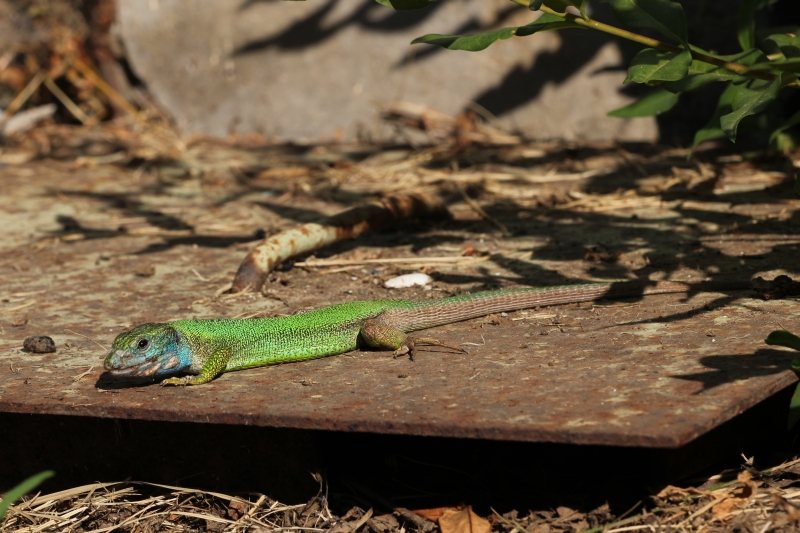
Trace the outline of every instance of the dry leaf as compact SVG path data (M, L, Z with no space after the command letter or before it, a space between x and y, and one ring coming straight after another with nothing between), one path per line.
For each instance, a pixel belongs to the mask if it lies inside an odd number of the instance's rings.
M724 519L728 515L734 510L738 508L741 502L738 498L725 498L719 503L713 506L711 510L714 519Z
M370 522L370 527L377 529L382 532L387 532L398 531L400 528L399 522L397 520L392 514L385 514L377 517L373 517Z
M481 325L485 324L498 325L502 322L501 321L498 315L494 314L488 314L483 320Z
M749 471L744 470L737 476L737 480L743 484L737 491L717 504L712 507L712 514L715 519L725 519L735 510L741 509L747 506L756 494L757 490L756 484L752 480L752 476Z
M558 517L562 519L570 517L576 513L576 511L570 508L563 506L559 506L556 510Z
M438 519L441 533L490 533L491 529L491 525L489 521L479 516L473 512L471 506L468 506L464 509L460 510L446 509Z
M690 495L713 495L708 491L704 491L693 488L683 488L669 485L658 493L656 497L662 499L673 502L678 502L683 500Z
M450 507L440 507L434 508L417 510L411 511L414 513L435 523L441 517L444 512L449 510L454 511L460 511L460 508Z

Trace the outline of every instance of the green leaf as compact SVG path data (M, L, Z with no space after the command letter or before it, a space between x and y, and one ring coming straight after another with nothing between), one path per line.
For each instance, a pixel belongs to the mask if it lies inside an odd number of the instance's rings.
M678 54L664 52L651 48L646 48L639 52L630 63L627 76L624 82L648 83L660 81L677 81L683 79L687 74L692 61L691 51L685 50Z
M672 92L686 92L696 90L714 82L737 80L740 76L733 71L704 62L695 60L689 67L687 76L679 81L663 83L661 86ZM738 54L721 56L712 56L722 60L741 64L745 66L768 60L760 50L754 48Z
M738 28L737 32L738 40L742 50L749 50L755 47L756 43L755 36L755 13L758 6L759 0L742 0L742 2L739 14Z
M558 16L547 13L543 13L536 21L516 28L515 36L526 36L531 35L540 31L545 31L564 28L583 28L581 26Z
M754 80L748 84L732 85L735 89L731 104L732 112L720 117L720 126L731 141L735 142L739 123L743 118L763 111L777 96L781 83L780 78L772 81L760 80Z
M671 39L688 47L688 34L685 14L680 4L667 0L604 0L610 3L615 16L622 22L633 27L652 29Z
M21 483L8 491L0 502L0 522L1 522L9 506L15 501L35 488L45 480L53 476L55 472L47 470L35 475L25 480Z
M566 9L569 5L573 5L573 3L567 0L544 0L543 4L558 13L565 13Z
M687 92L694 91L714 82L719 82L736 80L741 77L733 72L726 69L715 67L707 63L699 62L696 61L689 67L687 75L682 79L677 81L663 83L662 87L674 93ZM713 68L706 70L702 68L696 68L701 65L707 65Z
M790 401L788 421L787 422L787 430L791 430L800 418L800 384L798 384ZM796 362L800 363L800 361ZM794 367L794 361L793 364Z
M658 115L671 109L677 103L679 96L659 88L636 101L623 107L619 108L607 113L608 116L620 118L631 118Z
M696 148L703 142L725 138L725 134L720 125L720 117L731 112L733 97L737 89L736 85L730 84L723 92L720 96L714 113L706 125L695 133L694 139L687 159L691 158Z
M795 350L800 351L800 337L797 336L785 330L778 330L770 333L765 340L766 344L787 347ZM800 363L800 360L796 360L792 364L795 369L795 362ZM796 368L800 371L800 365Z
M770 136L770 144L774 143L778 136L782 134L785 131L799 124L800 124L800 111L797 111L780 127L774 130Z
M410 10L426 8L433 2L437 0L374 0L378 3L396 10Z
M498 40L507 39L513 36L527 36L537 32L569 27L581 27L576 24L558 16L547 13L543 13L537 20L529 24L517 27L510 27L483 33L470 35L450 35L430 34L414 39L411 44L421 43L438 45L453 50L479 51L486 48Z
M792 58L788 59L780 59L773 61L769 61L755 64L749 67L746 72L765 71L782 71L787 72L800 73L800 58Z
M429 44L438 45L451 50L456 50L479 51L486 48L496 41L510 38L515 35L514 28L504 28L499 30L479 34L467 35L454 35L428 34L414 39L410 44Z
M775 45L786 58L795 58L800 57L800 36L785 33L781 34L777 34L771 35L765 38L764 41L769 41L775 44Z
M778 330L770 333L765 340L766 344L771 345L776 345L791 348L800 352L800 337L784 330ZM800 384L798 384L790 401L788 421L787 429L791 429L800 419ZM794 359L791 364L792 370L800 374L800 359ZM800 172L798 172L798 180L800 180Z

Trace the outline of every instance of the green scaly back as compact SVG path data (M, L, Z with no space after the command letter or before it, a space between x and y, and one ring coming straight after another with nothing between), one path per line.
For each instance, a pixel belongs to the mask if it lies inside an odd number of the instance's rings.
M335 305L321 309L284 317L251 319L187 320L174 321L169 323L183 334L193 353L193 370L199 371L204 361L219 348L229 348L233 354L224 371L229 371L274 364L312 359L342 353L356 348L358 335L364 320L373 318L390 309L414 309L415 302L403 300L380 300L376 301L359 301Z

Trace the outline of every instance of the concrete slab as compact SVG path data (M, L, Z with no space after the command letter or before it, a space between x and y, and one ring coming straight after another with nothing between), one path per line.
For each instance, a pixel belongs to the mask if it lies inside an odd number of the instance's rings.
M652 141L658 137L653 117L625 121L605 116L607 112L634 100L621 92L624 74L622 54L612 39L589 31L567 36L554 32L503 41L479 53L455 52L423 45L408 46L413 38L429 33L471 33L530 22L535 15L517 4L479 1L441 2L429 10L394 12L371 0L310 2L248 2L228 0L198 5L191 0L119 0L118 25L130 64L163 109L169 112L185 135L200 133L217 136L256 133L285 140L388 139L395 133L378 121L380 108L401 100L456 115L476 103L498 117L501 125L535 139L610 139Z

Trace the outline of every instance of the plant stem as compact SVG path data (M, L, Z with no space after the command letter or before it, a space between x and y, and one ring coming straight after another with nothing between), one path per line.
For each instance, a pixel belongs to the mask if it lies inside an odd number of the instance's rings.
M642 44L646 46L678 54L684 51L684 48L667 43L594 20L588 17L583 17L568 13L560 13L542 4L540 10L563 18L580 26L593 29ZM766 72L747 72L748 66L723 60L694 50L689 50L693 59L714 65L734 72L738 74L765 80L775 80L779 76ZM525 6L529 6L531 0L510 0L513 2Z

